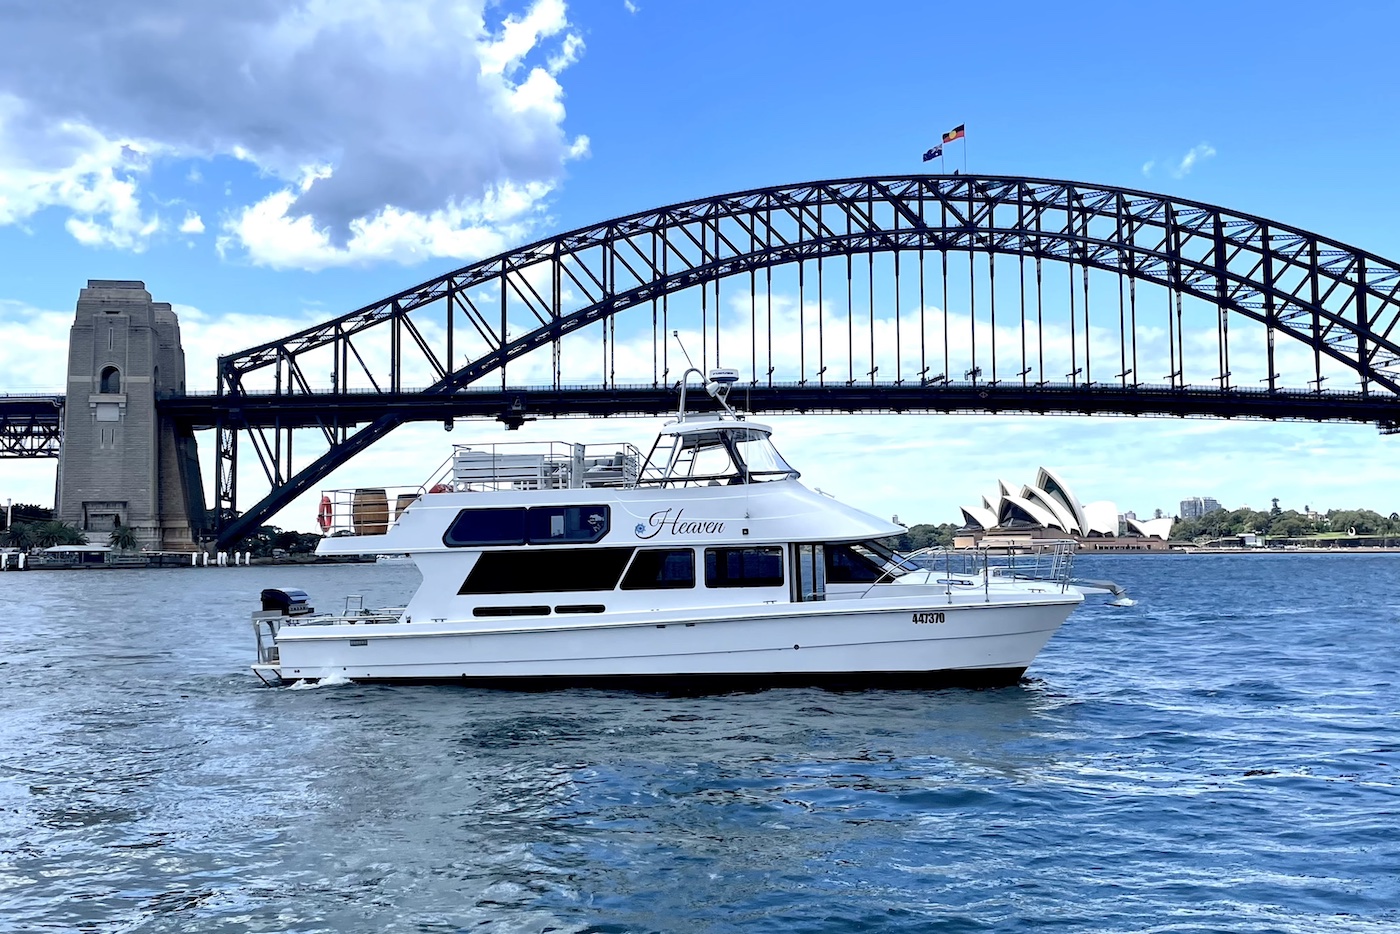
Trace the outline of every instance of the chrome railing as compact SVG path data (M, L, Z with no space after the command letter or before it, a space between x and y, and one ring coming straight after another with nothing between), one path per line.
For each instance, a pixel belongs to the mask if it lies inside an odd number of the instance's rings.
M424 483L414 486L387 486L324 490L317 517L326 535L384 535L410 505L423 496L440 493L611 488L630 488L637 483L641 462L640 451L630 444L575 444L563 442L544 441L454 445L453 450Z
M1013 545L980 545L963 548L932 546L899 557L888 573L892 576L919 575L923 578L911 577L909 581L929 585L942 585L947 593L980 588L986 593L999 584L1025 584L1038 582L1065 592L1073 583L1073 561L1077 545L1073 540L1047 540Z

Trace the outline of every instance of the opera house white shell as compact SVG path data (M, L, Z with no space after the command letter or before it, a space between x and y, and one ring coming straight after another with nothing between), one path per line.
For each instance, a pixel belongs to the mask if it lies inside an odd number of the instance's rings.
M1135 532L1145 538L1153 537L1165 540L1169 538L1172 526L1175 520L1172 516L1143 520L1132 518L1125 519L1130 530Z
M1059 476L1049 469L1043 467L1038 470L1034 485L1023 485L1019 489L1003 480L998 481L996 495L982 498L981 506L963 506L961 511L965 529L974 532L1020 532L1040 530L1055 530L1079 538L1117 537L1119 529L1119 513L1115 503L1106 500L1083 504ZM1173 519L1169 518L1146 520L1128 519L1129 532L1142 537L1168 539Z

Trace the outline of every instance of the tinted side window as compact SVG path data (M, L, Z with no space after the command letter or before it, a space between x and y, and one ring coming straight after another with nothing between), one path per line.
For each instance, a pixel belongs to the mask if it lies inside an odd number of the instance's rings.
M690 549L650 549L639 550L621 585L622 590L678 589L691 588L695 585L694 551Z
M466 509L460 511L444 535L443 540L448 547L461 547L503 545L591 543L601 540L610 529L610 507L606 505L568 506Z
M566 506L534 507L529 509L526 523L528 541L532 544L573 543L591 543L599 541L609 530L610 508L606 505L590 505L586 506Z
M843 545L826 545L826 575L828 583L873 583L880 578L882 570L864 555L849 546Z
M633 552L632 548L588 548L483 552L458 591L460 595L483 594L568 592L573 591L603 591L615 589Z
M522 508L499 508L495 509L465 509L460 511L444 535L444 544L457 547L479 545L520 545L526 542L525 528L526 510Z
M712 548L705 551L706 587L757 587L780 586L784 583L782 549L778 547L752 547L748 548Z

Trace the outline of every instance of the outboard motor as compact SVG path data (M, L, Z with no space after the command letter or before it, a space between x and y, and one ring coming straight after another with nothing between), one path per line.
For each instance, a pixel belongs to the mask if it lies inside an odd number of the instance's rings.
M295 588L268 588L261 591L261 603L263 612L277 612L284 616L298 616L310 614L315 611L308 603L308 594L303 590Z

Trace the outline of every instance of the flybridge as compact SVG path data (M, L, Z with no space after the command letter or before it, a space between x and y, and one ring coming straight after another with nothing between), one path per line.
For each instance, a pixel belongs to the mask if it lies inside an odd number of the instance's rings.
M641 461L640 451L630 444L578 444L550 441L454 445L452 453L425 484L410 486L339 489L324 491L318 516L323 533L332 536L385 534L411 504L426 495L449 493L489 493L631 488L637 484Z
M481 446L456 445L451 459L449 483L454 491L477 491L572 489L631 486L636 483L640 469L640 452L630 444L612 445L591 445L554 442L522 442Z

